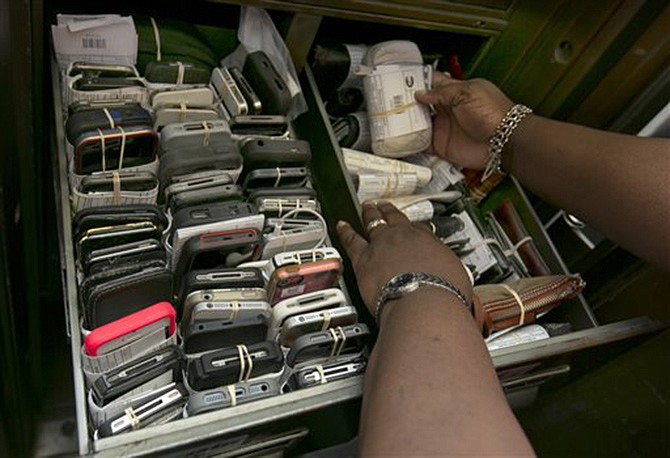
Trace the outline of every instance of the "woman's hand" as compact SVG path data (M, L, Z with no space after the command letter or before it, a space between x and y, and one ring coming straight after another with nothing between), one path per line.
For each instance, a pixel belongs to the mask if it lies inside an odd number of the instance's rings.
M339 237L352 263L361 295L369 310L373 313L379 293L384 284L395 275L408 272L423 272L441 277L449 281L461 291L469 301L472 296L472 286L462 264L456 255L434 236L427 228L413 225L404 214L389 203L383 202L377 205L366 202L363 206L363 221L366 227L370 227L370 223L377 220L384 220L388 224L379 224L369 230L368 241L360 235L346 222L339 222L337 228Z
M415 98L421 103L433 106L438 114L434 117L433 132L432 153L460 166L481 171L486 167L489 141L503 117L514 104L491 82L481 79L462 81L454 80L439 72L433 72L433 90L421 93L416 93Z

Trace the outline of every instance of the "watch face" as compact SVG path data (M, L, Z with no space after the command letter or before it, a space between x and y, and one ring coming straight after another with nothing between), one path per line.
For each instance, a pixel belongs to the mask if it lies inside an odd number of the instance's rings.
M411 273L407 273L401 274L393 278L389 285L391 288L399 290L402 292L415 286L417 280L415 274L410 272Z

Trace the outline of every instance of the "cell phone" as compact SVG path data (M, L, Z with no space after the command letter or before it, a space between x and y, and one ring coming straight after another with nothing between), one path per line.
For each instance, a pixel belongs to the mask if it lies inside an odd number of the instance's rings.
M288 131L288 121L285 116L271 115L240 115L236 116L232 116L229 122L232 134L243 136L254 135L261 136L284 136Z
M298 265L292 265L280 267L274 270L267 285L269 301L272 305L276 304L282 300L315 291L330 288L336 285L339 280L342 269L342 261L335 259L330 259L321 261L311 262Z
M296 199L313 200L317 199L316 191L310 187L297 187L295 188L260 188L250 191L248 195L248 200L253 202L256 199L269 197L270 198L289 198Z
M235 405L246 403L280 394L280 388L277 379L273 377L262 378L234 384L227 387L219 387L208 390L200 391L193 391L190 396L186 407L186 411L189 416L192 416L216 410ZM232 401L231 390L234 394L235 402Z
M184 354L178 346L173 345L164 348L145 356L140 357L113 370L103 374L92 384L92 393L94 402L100 407L118 398L135 394L135 389L142 387L145 391L151 389L158 388L160 383L164 384L172 382L180 382L184 365ZM153 381L155 385L151 386Z
M259 231L255 229L238 229L224 232L202 234L187 241L176 263L175 273L178 281L185 279L186 275L193 270L235 267L245 261L254 261L260 258L262 251L262 237Z
M171 202L171 197L182 192L194 191L198 192L210 188L228 185L237 186L232 184L232 179L228 173L221 171L221 172L207 176L196 178L189 180L185 180L170 184L165 189L164 193L166 202Z
M278 218L290 212L298 210L310 210L317 213L320 213L320 206L318 201L314 199L286 198L260 197L253 201L259 212L265 214L267 218ZM314 217L310 212L304 212L304 217Z
M284 322L290 317L316 311L336 309L344 307L348 305L343 292L336 288L330 288L316 291L283 300L274 306L272 310L272 315L269 323L268 340L276 340L283 327Z
M247 346L246 352L241 352L239 348L234 346L207 353L189 361L188 366L188 383L191 388L197 391L201 391L231 384L253 377L257 377L282 371L283 365L283 353L276 342L260 342L255 344ZM246 361L251 359L251 365Z
M111 419L102 424L96 432L97 438L110 437L131 430L152 425L153 423L161 424L167 421L181 417L182 410L188 399L188 392L181 383L176 383L173 388L164 393L160 392L155 396L145 400L137 406L126 409L122 415Z
M267 293L265 289L261 287L244 288L236 287L234 288L206 289L193 291L187 294L183 301L181 317L183 322L190 322L193 310L195 306L202 303L239 302L248 301L257 302L267 302Z
M310 365L299 369L292 374L288 381L288 385L291 390L306 388L348 378L363 373L367 365L365 358L355 358L350 360L330 362L319 365Z
M169 205L173 215L184 208L188 207L219 202L236 201L242 200L242 190L239 185L229 184L210 186L173 193L166 199ZM167 193L170 194L169 190Z
M194 291L202 290L244 288L264 288L264 281L260 269L236 267L237 268L226 268L197 270L193 270L186 275L182 297L184 297Z
M249 108L248 110L248 114L253 115L259 115L262 111L262 103L257 95L242 73L238 68L233 66L228 69L230 74L243 96Z
M230 321L239 320L243 321L255 318L261 315L266 323L270 318L271 308L268 302L264 301L231 301L229 302L209 302L196 304L191 313L191 322L196 323L206 321Z
M208 145L190 149L176 150L163 154L160 161L159 176L163 189L171 183L196 178L192 175L199 174L197 178L203 178L212 174L204 175L205 172L219 174L232 173L242 167L242 157L236 149L230 149L225 145Z
M68 116L70 116L81 111L98 110L106 108L109 109L118 108L122 109L128 107L132 107L138 105L138 103L133 101L120 99L105 99L101 100L78 100L71 103L68 107Z
M82 74L88 74L93 76L106 77L135 77L139 76L134 67L130 65L94 63L79 61L73 63L69 70L68 75L70 78Z
M271 259L278 254L287 250L313 250L324 238L326 234L326 230L323 224L318 220L311 220L289 219L281 220L277 218L266 218L266 227L264 235L264 245L261 259Z
M196 148L200 146L217 145L224 147L232 147L233 142L230 129L226 121L220 119L215 120L196 122L174 123L164 126L160 134L160 144L163 151L169 151Z
M251 345L263 341L267 332L267 325L264 315L255 315L247 319L221 320L192 321L187 325L182 325L182 332L184 351L189 355L203 352L207 352L234 345Z
M151 99L151 105L154 110L164 106L177 105L184 105L189 108L211 108L215 102L215 96L211 89L207 87L194 88L160 91L154 93Z
M94 250L116 246L151 238L160 240L161 234L160 230L151 221L142 221L131 223L101 227L95 227L87 230L80 235L77 240L77 251L80 263Z
M176 328L176 311L169 302L161 302L102 326L95 329L84 338L84 349L86 354L90 356L99 356L116 350L158 330L163 329L166 339L173 334Z
M246 115L249 113L249 106L240 89L227 68L222 68L218 67L213 70L211 77L211 83L221 99L226 109L231 116Z
M370 338L370 332L368 326L362 323L352 325L308 334L298 337L289 351L286 356L286 363L289 367L293 367L298 364L313 360L317 360L334 358L343 355L352 355L362 353Z
M249 172L245 177L243 183L243 188L246 193L250 193L252 190L260 188L277 188L281 187L292 188L304 187L308 183L309 179L308 169L303 167L279 167L271 169L256 169Z
M240 150L244 160L245 169L250 170L262 168L285 167L307 167L311 160L312 155L309 143L303 140L293 139L261 138L251 138L243 143Z
M155 83L180 84L208 84L210 73L208 69L189 63L162 61L152 61L147 64L145 71L145 77L147 81ZM181 74L181 82L179 79Z
M89 274L92 267L97 263L104 263L109 269L119 264L130 258L139 261L140 259L147 260L166 260L166 252L159 240L148 238L120 245L116 245L87 252L84 257L82 266L85 275ZM137 255L145 255L141 257Z
M159 131L165 126L172 123L189 123L211 121L219 119L219 115L213 107L185 107L181 105L168 104L164 104L154 110L154 128Z
M262 51L257 51L247 55L242 72L250 84L255 90L263 105L263 113L271 115L286 115L290 109L292 100L290 92L285 81L276 69L266 54Z
M72 88L79 91L96 91L116 89L120 89L130 87L144 87L144 83L141 79L133 77L100 77L85 73L79 78L72 82Z
M131 126L124 128L108 128L97 131L90 131L83 134L76 140L74 148L74 170L76 174L83 175L103 170L103 158L105 169L111 170L123 167L135 167L153 162L156 158L158 142L158 138L155 130L148 126Z
M116 172L118 174L120 187L121 191L141 192L146 191L150 191L158 187L158 179L152 172ZM114 192L114 176L115 172L95 172L97 173L85 176L81 181L79 189L81 193Z
M285 251L274 256L272 262L275 267L276 268L284 266L301 264L308 262L313 262L331 259L341 261L341 256L337 249L330 247L321 247L309 250Z
M81 210L75 214L72 225L74 229L75 239L78 239L81 234L87 230L96 227L103 227L145 221L153 223L161 232L167 227L168 221L166 216L162 210L155 205L149 204L136 204L134 205L95 207Z
M326 310L321 310L292 316L286 319L281 326L281 330L279 334L279 343L285 347L291 347L296 339L303 335L314 332L323 331L330 328L335 328L339 326L346 326L356 324L358 317L355 307L345 306Z
M124 103L119 105L109 107L84 109L80 108L73 111L67 119L65 124L66 136L70 143L74 144L79 137L84 133L88 131L94 131L97 129L112 128L120 126L124 127L133 126L150 126L153 122L151 114L138 103Z

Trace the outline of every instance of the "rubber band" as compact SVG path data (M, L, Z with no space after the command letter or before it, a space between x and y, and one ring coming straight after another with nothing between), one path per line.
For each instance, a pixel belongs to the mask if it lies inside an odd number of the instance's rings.
M323 310L322 312L324 321L323 322L322 326L321 331L326 331L324 330L329 329L331 322L332 318L329 310Z
M178 85L182 85L183 83L184 78L185 68L183 63L179 61L175 61L178 67L177 79L176 84Z
M238 353L240 360L240 373L238 383L242 382L246 382L251 376L253 368L253 361L246 345L237 345Z
M278 216L281 217L283 212L282 201L283 200L279 199L277 200L278 210Z
M325 384L326 382L323 366L320 364L316 364L314 367L319 376L320 382L320 384Z
M130 422L132 430L136 430L138 429L140 425L140 421L138 417L136 415L133 408L129 407L130 408L125 409L124 413L126 414Z
M106 154L105 137L101 129L97 129L99 135L101 146L101 160L102 172L106 171Z
M317 261L316 256L316 251L314 248L311 252L312 256L312 262L316 262Z
M524 244L532 241L533 240L532 237L528 236L526 236L520 240L514 245L513 249L518 255L518 249Z
M525 306L523 303L519 294L506 284L502 283L498 285L511 294L519 306L520 310L520 317L518 325L523 325L525 320Z
M344 346L347 339L345 334L344 331L341 326L339 326L336 328L339 333L340 337L339 341L339 345L334 355L335 356L339 356Z
M235 321L238 315L240 309L239 302L237 301L232 301L231 304L232 311L231 314L231 321Z
M119 155L119 159L118 170L122 169L124 158L125 149L126 141L126 131L122 128L124 127L119 126L118 128L121 133L121 143Z
M187 109L186 105L184 102L180 102L179 122L185 122L186 115Z
M240 363L240 368L239 372L238 383L242 382L244 377L244 373L246 366L246 357L243 348L246 346L242 345L237 345L238 355Z
M237 400L235 386L234 384L232 385L228 385L227 388L228 390L231 403L231 406L234 407L237 405Z
M279 187L282 175L281 170L278 166L276 169L277 173L277 178L274 184L273 188L275 188Z
M395 107L393 109L381 112L373 113L368 113L368 117L370 118L389 117L395 115L404 113L407 109L420 105L416 101L412 101L412 102Z
M203 140L202 145L204 146L208 146L210 142L210 130L207 122L203 120L202 126L203 124Z
M121 205L121 181L120 176L118 171L113 171L112 175L113 189L113 205Z
M108 109L106 107L102 109L108 120L110 125L110 128L116 128L115 123Z
M434 236L436 233L436 229L437 231L436 225L431 221L428 222L428 223L430 227L433 234Z
M152 25L155 43L156 43L156 60L161 62L162 58L161 51L161 46L160 33L157 25L156 22L152 16L150 19Z
M330 357L331 358L335 356L338 344L340 339L338 333L335 329L330 328L328 330L333 339L333 344L329 358Z

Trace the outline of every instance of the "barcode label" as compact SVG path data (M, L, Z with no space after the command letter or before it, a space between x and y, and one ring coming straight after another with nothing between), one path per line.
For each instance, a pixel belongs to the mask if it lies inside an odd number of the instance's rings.
M402 106L404 103L404 99L403 94L393 95L393 108L397 108Z
M82 45L84 49L106 49L106 38L99 38L83 37L82 40Z

